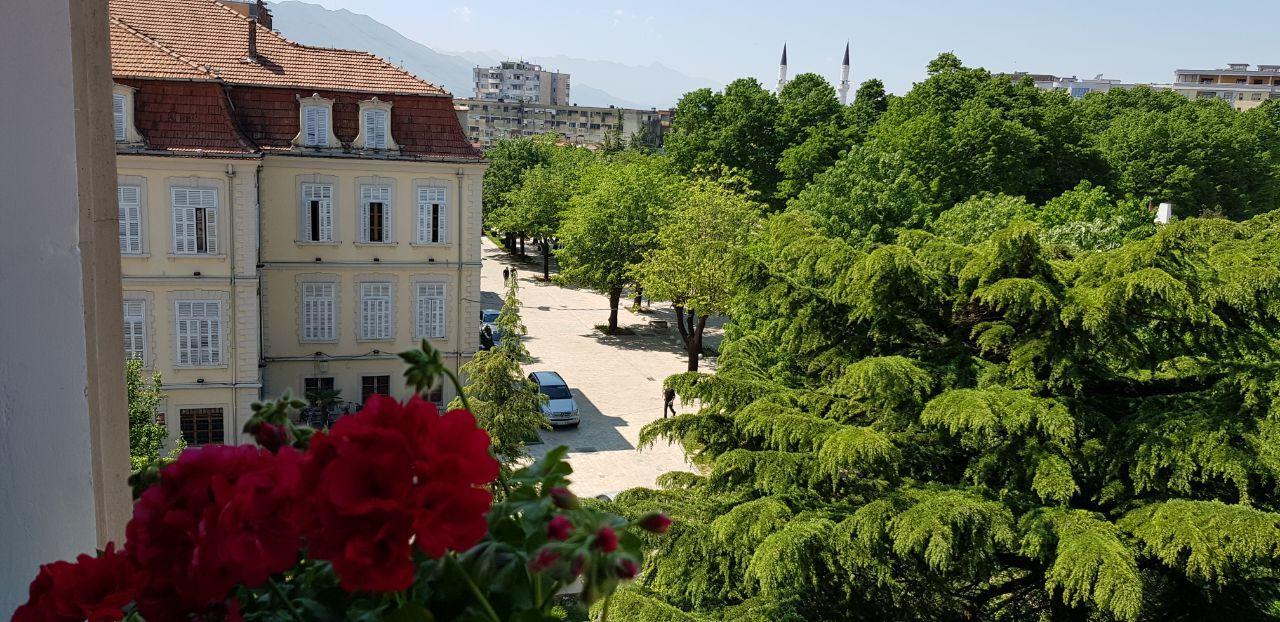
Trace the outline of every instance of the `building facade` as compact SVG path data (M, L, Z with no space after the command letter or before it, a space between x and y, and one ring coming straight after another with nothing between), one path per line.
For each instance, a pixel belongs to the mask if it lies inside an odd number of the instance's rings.
M1089 93L1104 93L1114 89L1130 89L1138 85L1131 83L1125 83L1117 79L1105 78L1100 74L1091 79L1083 79L1075 76L1064 77L1047 74L1034 74L1023 72L1017 72L1009 74L1000 74L1008 77L1015 83L1029 77L1038 89L1052 91L1061 91L1065 92L1075 99L1081 99Z
M1280 99L1280 65L1260 65L1252 69L1248 63L1233 63L1222 69L1179 69L1175 71L1175 81L1167 87L1192 99L1220 99L1230 102L1237 110L1246 110L1260 105L1269 99Z
M570 74L543 70L540 65L519 61L505 61L494 67L477 67L473 69L474 88L474 98L480 100L518 102L558 106L566 106L570 104Z
M193 444L237 442L253 401L287 392L300 397L310 389L337 388L345 401L359 403L373 392L408 397L397 353L427 338L457 370L478 348L480 187L485 163L463 134L448 93L367 53L301 46L263 27L264 5L208 0L110 0L110 17L125 351L163 378L165 421L172 435ZM448 388L432 395L441 402L452 398Z
M653 146L660 146L662 138L671 126L672 115L670 110L645 110L610 107L556 106L515 102L469 99L455 100L459 117L472 144L486 149L499 140L547 134L559 134L566 143L581 146L598 146L604 144L610 134L619 135L625 140L644 131Z

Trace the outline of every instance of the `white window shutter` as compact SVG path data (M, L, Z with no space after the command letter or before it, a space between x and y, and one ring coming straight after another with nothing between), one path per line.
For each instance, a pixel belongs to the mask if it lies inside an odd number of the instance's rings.
M369 242L369 220L370 216L369 209L369 200L365 198L361 200L360 209L360 227L359 240L362 242Z
M140 300L125 300L123 309L125 350L127 358L145 359L145 336L144 327L145 323L144 302Z
M205 227L206 249L207 254L218 254L217 237L218 230L216 217L217 211L216 207L207 207L205 210Z
M419 188L419 199L417 205L417 211L415 238L418 243L428 243L430 240L430 204L423 200L423 191L426 188Z
M443 244L449 242L448 231L448 206L445 197L445 190L441 188L439 194L437 217L438 241Z
M303 144L307 146L327 147L329 135L329 110L327 106L311 105L303 107Z
M195 250L194 227L194 209L174 206L173 211L174 247L175 253L182 254L191 253Z
M323 241L331 241L334 239L333 230L333 217L332 186L326 185L320 187L320 236Z
M140 254L142 250L141 223L140 188L136 186L118 186L118 193L120 251L124 254Z
M364 125L364 147L370 149L387 149L387 111L379 109L365 110L363 117Z
M126 124L127 120L126 107L126 97L121 94L113 94L114 139L120 143L127 139L127 131Z

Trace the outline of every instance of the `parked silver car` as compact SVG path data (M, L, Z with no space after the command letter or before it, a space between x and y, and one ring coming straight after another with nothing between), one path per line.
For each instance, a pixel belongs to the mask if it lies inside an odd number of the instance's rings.
M541 410L552 426L558 426L577 427L580 422L579 408L567 384L557 372L551 371L540 371L529 374L528 379L536 384L540 393L547 397L546 402L541 406Z

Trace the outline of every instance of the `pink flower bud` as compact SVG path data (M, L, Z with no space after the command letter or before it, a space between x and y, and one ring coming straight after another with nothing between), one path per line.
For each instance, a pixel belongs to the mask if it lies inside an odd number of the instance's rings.
M622 557L618 562L616 568L616 573L619 578L626 579L632 579L638 574L639 570L638 564L633 560L627 557Z
M607 553L617 551L619 540L616 532L610 526L602 526L597 532L595 536L595 546L600 550Z
M636 524L641 528L647 531L660 534L667 532L673 521L663 513L658 512L645 515Z
M573 525L569 518L562 515L557 515L548 524L548 537L553 540L564 541L569 539L573 529Z
M262 422L253 433L254 440L259 446L268 450L274 453L284 446L289 444L289 436L287 428L282 425Z
M548 569L558 561L560 557L559 553L553 550L546 548L539 550L535 557L527 563L527 567L534 572L539 572Z
M570 491L564 487L554 487L549 492L551 499L556 506L562 509L576 509L580 506L579 499Z

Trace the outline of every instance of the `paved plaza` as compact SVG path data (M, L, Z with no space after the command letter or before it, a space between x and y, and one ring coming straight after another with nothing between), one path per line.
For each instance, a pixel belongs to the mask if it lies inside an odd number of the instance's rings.
M483 308L500 308L503 268L515 267L518 271L523 320L528 330L525 344L532 357L525 371L558 371L571 387L581 411L581 425L576 429L542 430L543 444L529 446L536 457L561 444L570 447L569 460L574 469L573 490L581 496L613 494L632 487L652 487L660 473L676 470L691 470L680 446L661 441L643 450L637 450L640 428L663 415L662 382L666 376L684 371L686 363L674 323L668 329L653 325L654 320L673 322L673 317L665 305L654 305L654 312L638 314L620 309L619 325L636 329L637 335L606 336L593 328L608 321L608 297L592 291L561 287L541 280L540 262L517 262L486 239L484 243L482 276ZM709 334L708 342L714 343L717 336Z

